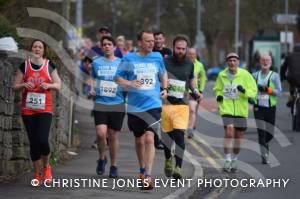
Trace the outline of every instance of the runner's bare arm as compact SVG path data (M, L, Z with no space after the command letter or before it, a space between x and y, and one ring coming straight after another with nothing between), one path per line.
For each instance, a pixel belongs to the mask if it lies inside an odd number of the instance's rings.
M52 82L54 82L50 84L46 83L42 83L40 87L45 90L50 89L51 89L59 91L61 88L61 80L58 74L57 69L55 69L51 74Z
M18 91L24 88L33 89L34 85L30 82L24 82L23 79L23 74L19 68L17 71L17 72L13 88L14 91Z
M168 86L168 78L167 73L165 73L161 76L160 77L160 82L161 88L167 88Z
M52 81L53 79L52 89L54 89L58 91L61 89L61 80L58 74L57 70L54 70L51 75Z
M190 85L190 88L195 95L199 97L199 100L201 100L203 96L202 93L199 92L197 88L197 84L196 80L197 82L196 78L190 79L190 83L189 81Z
M121 77L117 77L115 80L116 83L124 87L129 87L138 88L142 85L141 84L138 80L134 80L130 81L125 79Z
M91 77L91 81L89 82L90 90L88 94L88 95L93 96L97 95L96 94L95 89L95 85L96 83L95 78Z
M168 82L168 78L167 73L165 73L161 76L160 77L160 85L162 89L161 93L161 97L162 99L166 99L167 97L167 92Z

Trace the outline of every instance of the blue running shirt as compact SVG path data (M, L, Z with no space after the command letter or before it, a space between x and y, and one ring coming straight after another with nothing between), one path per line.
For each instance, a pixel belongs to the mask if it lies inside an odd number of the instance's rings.
M109 105L114 105L124 103L123 87L117 85L114 81L114 77L121 59L117 58L113 61L109 60L104 57L99 57L92 61L92 74L95 80L96 101L95 102L100 104Z
M167 72L166 71L162 56L159 52L152 52L145 56L141 56L135 52L133 52L126 55L122 60L120 64L116 73L116 78L119 77L130 81L133 80L140 80L142 86L138 89L133 88L129 86L128 93L128 112L144 112L151 109L157 108L161 108L162 102L160 96L160 77Z

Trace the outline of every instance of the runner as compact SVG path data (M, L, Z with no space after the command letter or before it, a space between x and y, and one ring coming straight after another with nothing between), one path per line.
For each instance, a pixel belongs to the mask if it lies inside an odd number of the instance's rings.
M194 74L197 81L197 85L198 91L202 94L205 87L206 81L206 74L204 66L201 62L197 60L197 53L195 48L190 48L188 51L188 56L190 60L194 65ZM193 138L194 135L193 130L196 129L196 123L197 111L201 101L203 98L203 94L197 101L196 99L192 92L190 90L189 103L189 123L187 132L188 138Z
M148 180L150 186L146 186L145 189L153 189L151 176L153 163L155 154L154 139L154 133L156 133L159 128L162 102L160 97L165 98L167 95L166 86L167 88L167 75L162 57L159 52L152 52L154 41L153 33L149 31L141 31L138 35L138 44L140 48L138 52L132 52L125 56L119 66L116 76L116 82L121 85L128 86L128 126L135 136L136 151L140 167L139 178ZM162 89L160 92L160 85Z
M279 75L275 72L271 71L270 68L272 64L272 60L269 54L262 55L260 60L261 70L253 74L253 76L257 82L258 92L256 99L256 102L254 106L254 114L256 121L258 136L258 140L260 147L262 162L262 164L269 164L269 157L268 159L269 152L269 142L272 140L274 132L276 113L277 96L281 94L281 84Z
M98 40L95 46L92 47L92 51L89 54L90 58L93 58L97 56L104 56L104 54L101 43L101 40L103 36L112 36L112 33L110 29L106 26L103 26L98 30L97 34L97 38ZM116 48L114 54L117 57L122 58L123 56L119 48Z
M165 36L164 32L160 31L156 31L158 32L154 32L154 45L153 52L158 52L164 57L162 58L166 58L172 55L172 50L166 47L165 44ZM163 150L164 148L164 146L159 136L159 134L155 134L154 141L155 148L159 150Z
M256 97L257 91L257 87L255 81L250 73L247 71L238 67L239 63L239 56L235 53L230 53L226 56L227 68L220 72L217 78L214 89L216 99L219 104L219 112L223 120L225 133L224 140L224 145L225 161L224 165L223 170L227 172L235 172L237 169L237 162L238 156L242 142L244 132L247 128L248 106L248 99Z
M172 56L172 52L171 49L167 48L165 45L165 36L164 32L160 31L154 33L154 40L155 38L153 52L160 52L163 57L164 58L168 58L166 57Z
M38 185L42 184L43 180L48 184L51 184L52 178L51 167L49 163L50 153L50 148L48 140L52 119L52 94L51 90L55 90L59 91L61 87L61 82L55 65L49 60L46 57L47 46L42 40L34 40L31 44L30 49L31 53L31 58L24 61L18 68L14 85L14 90L18 91L22 90L22 108L21 115L28 135L30 146L30 156L33 163L34 171L34 179ZM43 164L43 176L41 173L41 161Z
M96 96L94 108L94 118L97 136L99 157L96 172L99 175L104 174L106 162L105 153L106 138L108 138L109 147L111 163L109 174L109 178L118 178L118 173L116 159L119 145L118 134L122 127L125 111L123 89L114 82L114 77L118 66L121 60L120 58L115 57L114 53L116 44L114 39L109 36L103 36L101 40L102 49L104 53L104 57L99 57L93 60L92 65L92 74L94 81L89 95Z
M177 35L173 41L173 56L165 59L165 63L169 78L168 95L167 99L164 104L162 110L162 140L164 144L165 163L164 170L167 177L173 176L173 178L178 179L182 178L181 171L184 152L185 148L184 133L187 129L189 117L188 96L188 87L192 90L193 94L197 100L202 96L196 88L196 82L194 76L194 67L193 63L186 59L186 55L188 46L188 38L183 35ZM175 149L175 157L176 163L174 171L173 170L171 151L172 145L176 142Z

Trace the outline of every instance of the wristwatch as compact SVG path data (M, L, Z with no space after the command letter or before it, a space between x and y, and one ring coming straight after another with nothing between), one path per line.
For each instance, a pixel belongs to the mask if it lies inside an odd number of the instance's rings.
M161 86L160 90L162 91L166 90L168 92L167 88L162 88Z
M193 88L195 89L192 89L193 94L199 93L198 89L197 88Z

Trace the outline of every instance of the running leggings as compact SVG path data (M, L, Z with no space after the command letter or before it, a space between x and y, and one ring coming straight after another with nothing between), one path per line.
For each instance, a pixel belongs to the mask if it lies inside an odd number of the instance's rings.
M276 112L276 108L275 106L273 107L254 107L254 114L256 121L258 136L258 140L261 147L265 147L266 150L269 151L269 147L268 143L272 140L274 134L275 122Z
M171 148L174 142L175 142L175 154L176 166L179 166L181 169L185 146L184 136L184 132L183 130L175 129L171 132L166 133L162 132L162 139L164 146L164 151L166 159L170 159L171 157Z
M52 119L52 114L50 113L40 113L36 114L27 116L25 115L22 116L23 122L25 126L29 140L30 146L30 154L32 161L36 161L40 159L42 157L40 156L45 156L49 155L50 151L50 148L48 140L51 125Z

